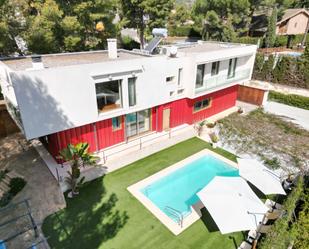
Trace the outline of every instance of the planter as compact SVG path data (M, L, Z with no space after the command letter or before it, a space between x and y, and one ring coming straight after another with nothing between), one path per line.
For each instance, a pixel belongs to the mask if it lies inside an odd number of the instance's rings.
M215 148L217 148L217 144L216 143L212 143L212 147Z

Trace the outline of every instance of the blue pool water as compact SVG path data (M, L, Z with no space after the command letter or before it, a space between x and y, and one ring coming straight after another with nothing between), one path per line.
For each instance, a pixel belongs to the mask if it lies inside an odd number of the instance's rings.
M170 207L179 211L185 216L189 214L191 210L191 206L199 201L196 193L206 186L215 176L239 176L238 170L226 163L210 155L206 155L199 158L154 182L140 190L142 193L167 215L174 219L166 207Z

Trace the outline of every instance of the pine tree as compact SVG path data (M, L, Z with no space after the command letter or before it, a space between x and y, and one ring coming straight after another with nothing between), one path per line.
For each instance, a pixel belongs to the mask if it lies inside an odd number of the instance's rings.
M150 33L153 28L161 28L166 26L173 4L174 0L121 0L122 12L123 17L124 21L126 27L135 28L138 30L140 38L141 49L144 47L144 38L146 32Z
M276 37L276 33L277 15L277 9L275 6L272 11L272 13L268 20L268 25L265 40L265 46L268 48L273 47L275 43Z

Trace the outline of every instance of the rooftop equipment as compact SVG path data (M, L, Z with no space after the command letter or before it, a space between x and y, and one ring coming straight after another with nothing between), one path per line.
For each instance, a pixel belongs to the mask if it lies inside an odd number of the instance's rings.
M157 47L161 41L162 39L167 37L167 29L163 28L154 28L152 31L152 33L154 37L148 44L145 49L147 52L151 54Z

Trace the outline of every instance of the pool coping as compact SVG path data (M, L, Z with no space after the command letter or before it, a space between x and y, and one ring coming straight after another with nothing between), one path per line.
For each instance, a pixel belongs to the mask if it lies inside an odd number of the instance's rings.
M137 199L162 223L175 235L178 235L185 230L200 218L202 215L200 210L203 208L203 203L199 202L192 206L191 207L191 213L184 218L183 221L182 227L175 222L147 198L140 190L155 181L171 173L204 155L209 154L226 163L233 167L238 169L237 163L230 160L208 149L205 149L188 157L152 175L142 180L127 187L127 190Z

